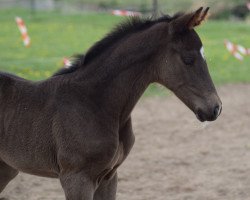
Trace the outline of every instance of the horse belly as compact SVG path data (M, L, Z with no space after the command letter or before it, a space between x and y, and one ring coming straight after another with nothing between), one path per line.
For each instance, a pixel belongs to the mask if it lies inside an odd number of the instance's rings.
M18 170L30 174L48 177L57 177L59 171L57 163L56 154L56 147L52 131L52 124L48 117L46 117L41 113L37 113L35 109L31 109L35 111L26 110L28 112L18 112L15 110L6 110L5 114L0 115L0 119L3 123L2 131L0 131L0 158L9 165Z
M6 163L19 171L33 175L36 175L46 177L58 177L59 171L59 170L55 162L53 162L50 158L40 154L35 155L38 158L34 158L34 156L29 154L26 154L26 156L21 155L21 157L19 154L11 153L9 156L8 154L2 155L1 153L1 160L2 160Z
M49 142L49 138L47 138L47 142L40 140L33 140L29 137L25 137L25 135L20 136L17 132L14 137L12 133L11 136L7 137L0 136L0 158L9 165L18 170L29 174L42 176L47 177L57 177L59 172L56 156L56 152L53 144Z

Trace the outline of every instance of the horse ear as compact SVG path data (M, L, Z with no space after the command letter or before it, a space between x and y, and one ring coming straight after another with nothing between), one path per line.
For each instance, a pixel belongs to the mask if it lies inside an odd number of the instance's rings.
M171 22L171 28L172 32L182 32L186 30L190 30L199 25L206 19L208 13L209 7L207 7L204 11L202 6L199 9L194 12L187 14L185 14L179 17Z
M188 28L191 29L192 29L197 26L201 24L206 18L208 14L209 7L207 7L203 12L203 7L200 8L196 11L194 13L191 19L188 24Z

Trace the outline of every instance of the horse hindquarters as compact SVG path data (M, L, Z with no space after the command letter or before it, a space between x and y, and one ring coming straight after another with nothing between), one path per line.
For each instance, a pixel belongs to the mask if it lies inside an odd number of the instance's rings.
M5 163L1 161L0 162L0 193L1 193L10 181L14 178L15 178L18 173L18 171L9 166Z

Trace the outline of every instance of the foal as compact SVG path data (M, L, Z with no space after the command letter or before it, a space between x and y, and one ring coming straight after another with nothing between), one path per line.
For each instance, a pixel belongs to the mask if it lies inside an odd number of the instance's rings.
M215 120L221 112L221 103L209 74L203 51L202 44L194 28L205 19L208 9L201 8L194 12L187 14L178 14L173 17L166 16L155 20L146 20L134 18L119 26L105 38L96 44L83 56L78 59L69 71L65 71L44 81L34 83L15 76L1 73L0 77L0 193L19 171L39 176L59 178L67 200L115 200L117 181L117 167L120 166L129 153L134 143L134 136L131 123L131 113L136 103L150 83L157 82L165 86L176 94L195 114L200 121Z

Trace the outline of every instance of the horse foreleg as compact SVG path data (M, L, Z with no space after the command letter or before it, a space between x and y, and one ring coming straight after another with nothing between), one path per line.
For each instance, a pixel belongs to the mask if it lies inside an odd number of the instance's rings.
M93 200L94 192L94 185L92 181L83 173L81 172L77 172L79 173L68 173L60 176L60 181L64 191L67 200Z
M105 180L105 179L101 182L99 186L95 192L94 196L94 200L115 200L116 198L117 182L117 173L109 180Z
M14 169L5 163L1 161L0 162L0 193L2 192L7 185L18 173L18 171Z

